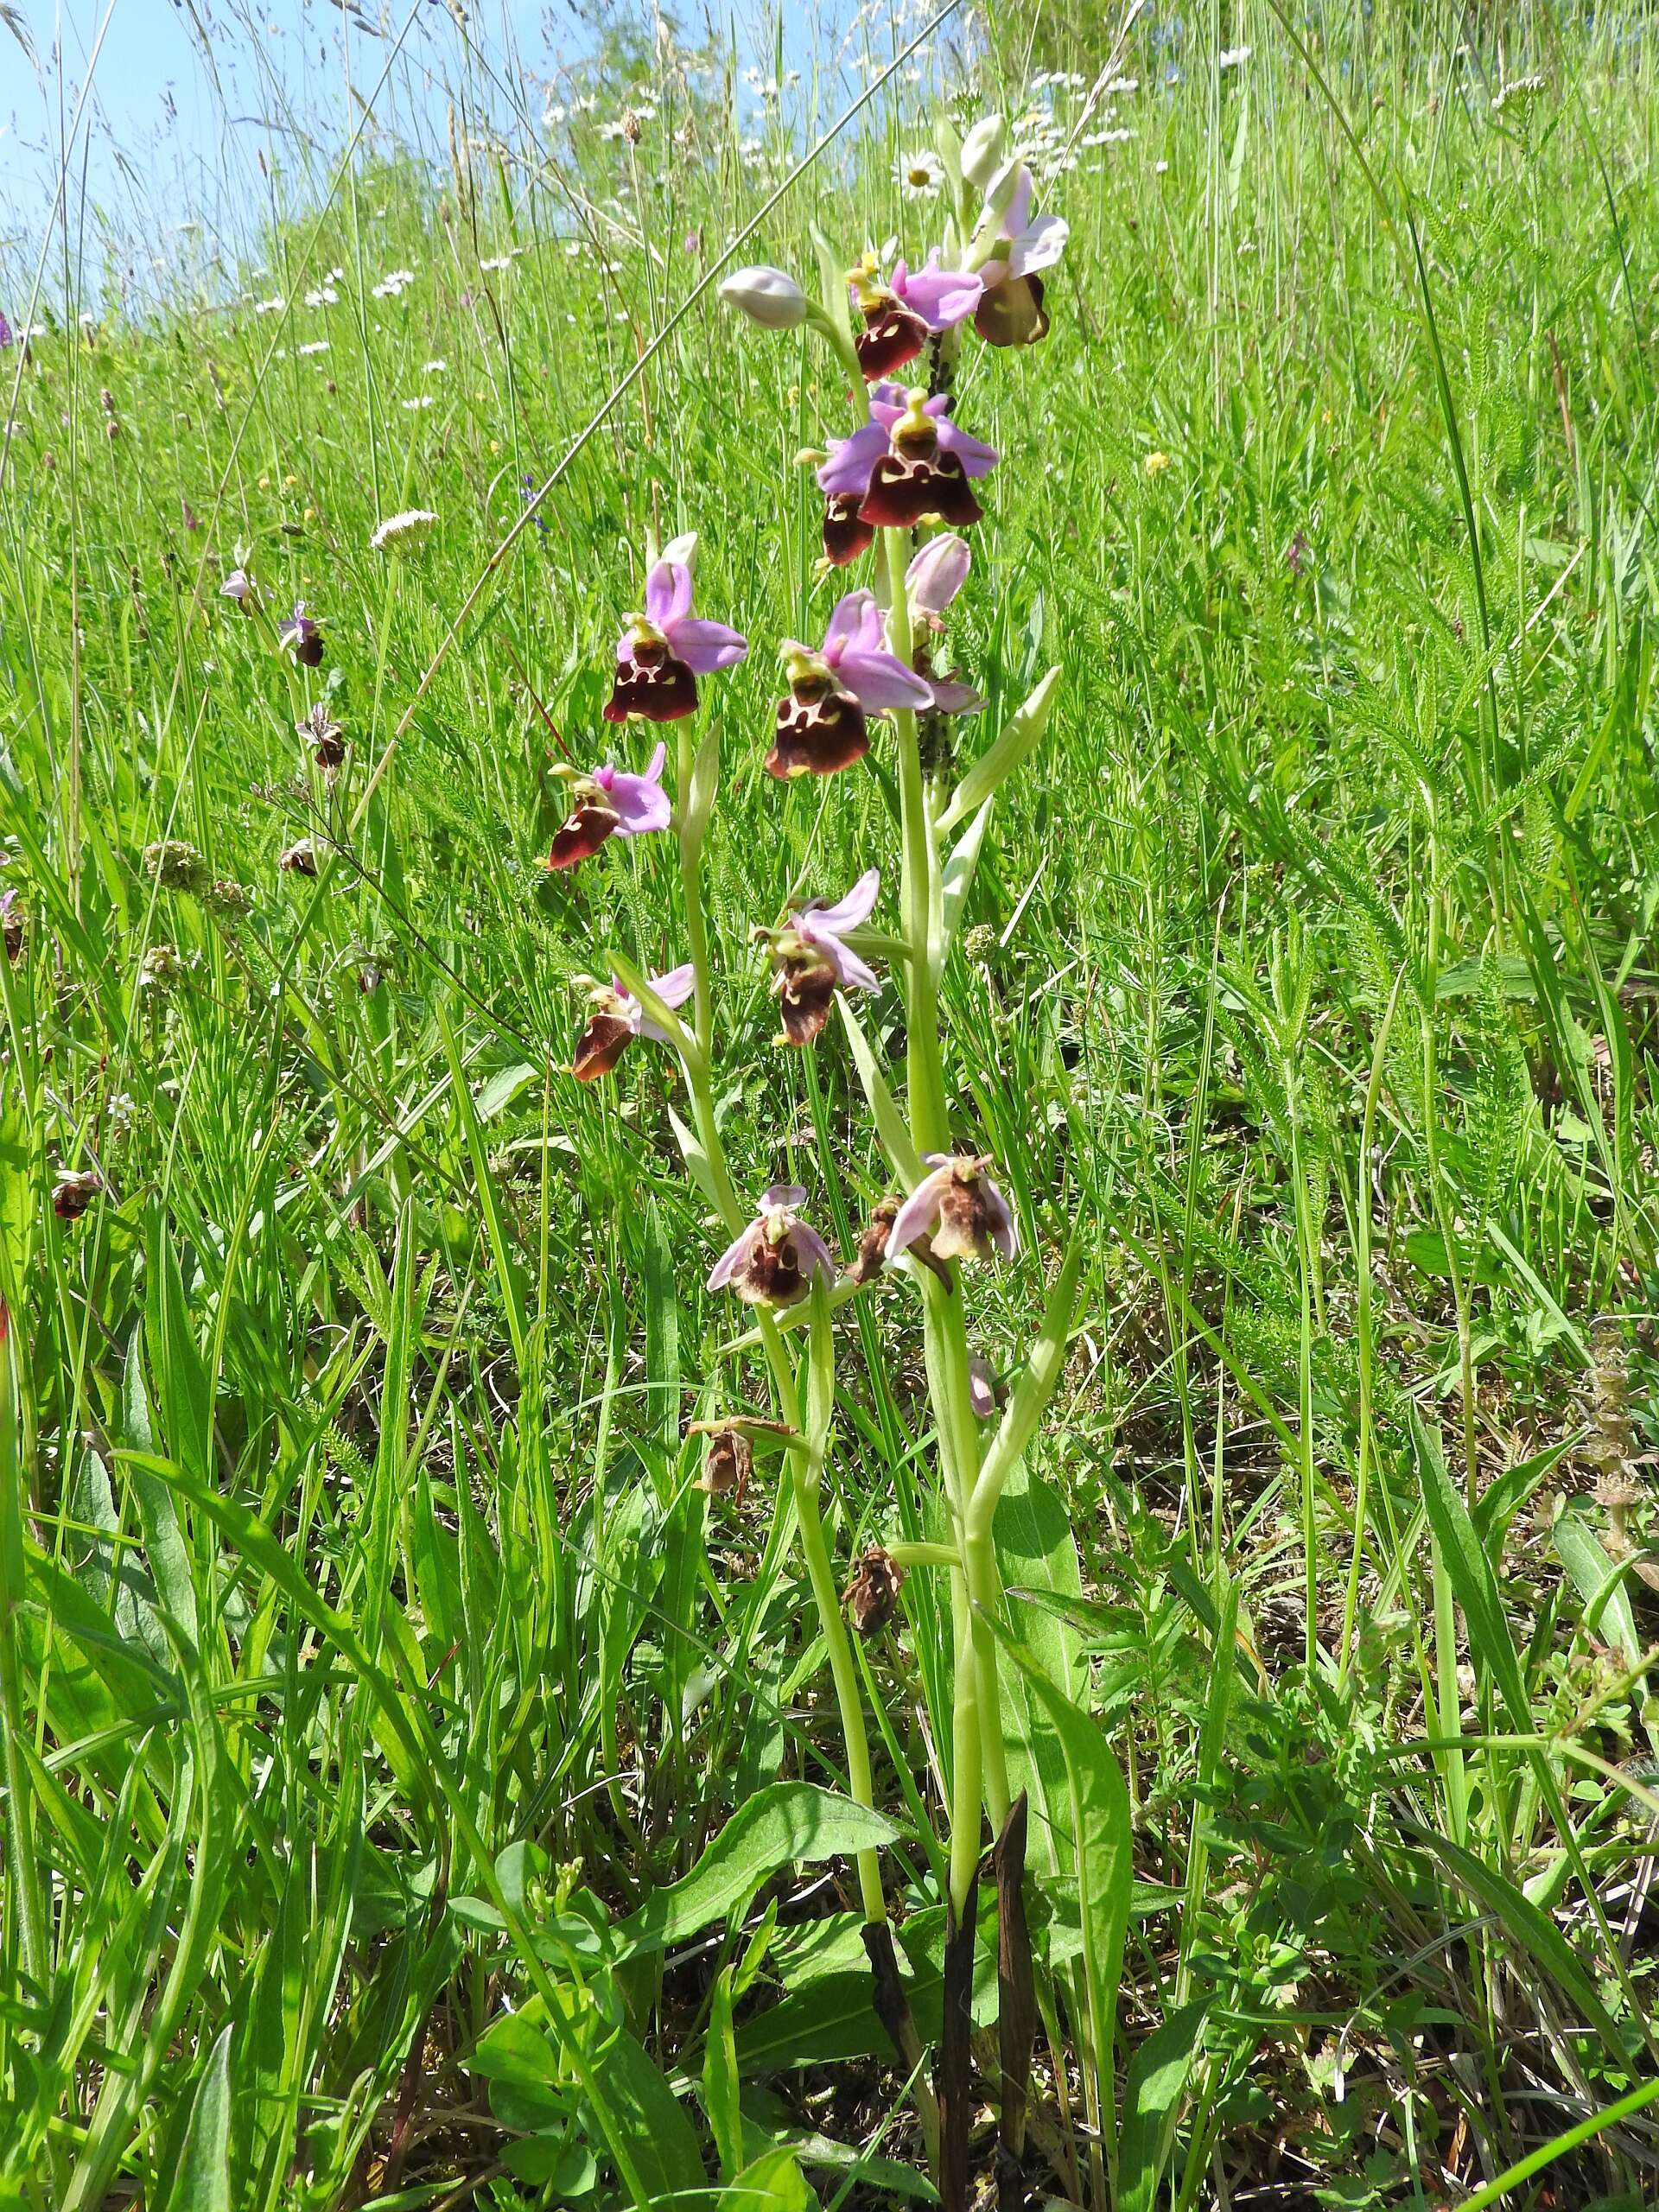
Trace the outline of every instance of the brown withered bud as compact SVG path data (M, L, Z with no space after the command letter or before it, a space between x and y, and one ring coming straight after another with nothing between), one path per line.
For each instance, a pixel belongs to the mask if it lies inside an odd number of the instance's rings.
M732 1496L734 1506L741 1506L753 1468L753 1448L749 1440L734 1427L713 1427L709 1437L702 1471L694 1487L711 1497Z
M867 1639L878 1634L893 1618L906 1573L884 1548L874 1545L860 1559L842 1597L858 1634Z
M67 1221L79 1219L103 1187L101 1176L92 1168L78 1170L61 1169L55 1182L53 1193L53 1211L58 1218Z
M296 725L296 733L309 748L318 767L329 775L337 771L344 760L346 749L343 728L321 700L313 705L303 720Z
M820 1036L828 1021L839 980L832 962L804 946L799 953L779 958L772 989L779 1000L785 1043L803 1047Z
M884 1269L891 1232L900 1210L900 1201L894 1196L886 1196L872 1210L871 1219L861 1236L857 1255L848 1272L849 1279L861 1287L875 1279ZM924 1232L917 1234L906 1246L912 1256L928 1267L948 1291L952 1286L950 1272L934 1252L930 1237Z
M277 866L282 872L314 878L319 874L314 842L308 838L300 840L284 850L279 856Z
M875 1279L883 1268L888 1237L898 1213L899 1201L889 1195L879 1200L872 1211L870 1221L861 1235L857 1253L847 1273L849 1281L861 1287Z

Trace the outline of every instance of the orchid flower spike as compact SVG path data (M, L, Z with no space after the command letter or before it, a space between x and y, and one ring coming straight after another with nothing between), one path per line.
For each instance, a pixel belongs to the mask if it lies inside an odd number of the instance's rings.
M988 1173L989 1157L957 1156L927 1154L931 1170L900 1207L887 1242L886 1256L890 1261L924 1236L928 1239L932 1256L942 1261L956 1258L990 1259L994 1251L1011 1262L1018 1253L1018 1230L1005 1198Z
M620 723L633 715L659 723L691 715L698 703L696 677L734 665L747 656L747 641L732 628L692 616L692 579L688 565L664 558L652 566L647 576L645 613L631 616L617 645L613 696L603 710L606 721Z
M588 1082L613 1071L628 1048L639 1038L670 1043L668 1033L645 1014L642 1002L632 995L614 976L609 986L597 985L590 995L588 1020L575 1050L571 1072L578 1081ZM689 963L649 980L652 991L670 1009L677 1008L693 995L696 969Z
M798 641L787 639L780 650L790 684L790 695L777 705L775 740L765 763L769 772L784 780L802 773L830 774L855 764L868 750L867 713L903 709L924 711L932 705L933 693L928 683L886 648L882 613L870 590L863 589L842 596L831 614L823 648L817 653Z
M747 1303L777 1308L790 1306L805 1297L814 1279L832 1281L836 1269L832 1255L817 1233L796 1216L806 1193L799 1185L774 1185L760 1198L757 1217L721 1255L707 1281L710 1291L728 1287Z
M905 516L904 527L935 517L961 527L980 519L982 512L967 481L987 474L998 461L997 450L961 429L950 416L950 397L880 383L870 391L869 420L848 437L833 443L816 478L827 499L823 539L826 560L833 566L846 566L873 541L876 527Z
M872 867L840 901L814 900L800 910L772 939L772 956L776 970L772 990L779 999L785 1042L804 1046L823 1033L836 989L876 991L880 981L866 962L844 943L845 936L868 920L880 891L880 872Z
M661 784L666 747L659 741L643 774L624 772L607 763L572 781L572 808L555 837L546 866L552 870L565 870L592 856L613 835L632 836L667 829L672 817L670 800Z
M1033 187L1030 168L1020 164L1003 219L994 256L980 270L983 290L974 313L975 328L986 343L1001 346L1033 344L1046 337L1049 327L1040 273L1058 263L1069 236L1069 226L1060 216L1033 214L1031 206Z

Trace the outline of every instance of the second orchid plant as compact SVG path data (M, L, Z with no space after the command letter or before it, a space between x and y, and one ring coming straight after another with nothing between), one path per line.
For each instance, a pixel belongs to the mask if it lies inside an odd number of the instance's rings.
M845 1270L804 1214L807 1193L783 1185L745 1206L725 1156L715 1108L717 1042L702 855L719 766L716 728L692 741L701 681L746 657L743 637L692 612L693 540L676 541L650 563L641 611L620 638L607 721L673 725L678 739L671 800L663 742L637 772L607 761L571 777L548 865L561 871L590 861L611 837L671 833L677 846L687 959L652 977L614 954L611 981L594 988L572 1065L582 1081L606 1077L638 1039L665 1045L681 1061L691 1124L670 1113L687 1166L728 1238L708 1279L748 1306L775 1395L775 1418L741 1414L706 1423L705 1490L741 1492L759 1448L779 1454L834 1681L852 1796L873 1803L873 1777L861 1681L847 1625L872 1635L893 1617L907 1571L938 1568L950 1578L954 1650L948 1843L947 2023L955 1994L963 2022L985 1820L1000 1842L1015 1823L997 1683L995 1504L1058 1381L1077 1287L1077 1244L1061 1262L1034 1353L1004 1406L969 1342L970 1270L1014 1262L1020 1241L996 1170L948 1094L940 985L997 790L1042 736L1058 674L1052 670L952 789L940 718L976 715L985 703L963 679L940 671L948 612L966 582L996 452L957 422L950 390L967 331L995 346L1033 344L1048 331L1042 278L1066 243L1064 222L1033 213L1030 171L1001 157L1002 124L993 117L944 150L957 201L944 236L921 268L882 273L871 255L844 273L825 249L820 298L775 268L738 270L721 286L727 302L768 329L810 328L849 374L854 404L847 429L817 461L825 575L870 558L870 580L838 598L818 645L788 639L779 648L785 683L764 766L779 780L842 774L880 747L900 798L897 928L872 929L883 879L876 867L760 930L786 1045L810 1050L838 1007L893 1182ZM819 1497L835 1416L833 1309L885 1274L908 1278L919 1304L944 1542L872 1548L848 1574L832 1564ZM937 2102L922 2079L919 2043L895 1971L881 1869L872 1850L857 1866L879 2008L911 2070L935 2164L949 2172L967 2120L966 2102L942 2061ZM880 988L876 959L885 958L903 995L906 1064L902 1109L891 1091L853 1001ZM1024 2101L1004 2039L1004 2100Z

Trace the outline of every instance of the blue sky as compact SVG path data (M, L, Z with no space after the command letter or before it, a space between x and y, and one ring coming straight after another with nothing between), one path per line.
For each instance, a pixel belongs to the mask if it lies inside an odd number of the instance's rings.
M367 95L376 84L397 34L413 19L401 48L395 95L377 106L390 125L442 143L445 105L438 78L456 73L463 47L444 0L385 0L392 38L358 28L339 0L10 0L33 41L35 68L0 19L0 236L12 243L35 238L59 172L60 82L51 60L60 35L65 120L86 79L99 26L108 18L92 81L96 122L86 139L87 197L118 236L129 234L140 214L159 205L226 226L257 211L264 188L258 156L291 168L304 162L308 149L293 119L315 125L320 142L339 143L358 116L346 80ZM580 50L580 33L543 0L468 0L471 35L496 64L509 52L537 73L556 67L549 31L568 54ZM383 0L349 0L371 22L379 22Z

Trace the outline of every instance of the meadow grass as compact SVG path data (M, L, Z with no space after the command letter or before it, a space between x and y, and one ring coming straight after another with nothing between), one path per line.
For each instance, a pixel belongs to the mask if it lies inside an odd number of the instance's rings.
M853 775L783 788L760 772L779 687L772 647L817 636L819 498L796 458L846 427L839 378L799 334L764 335L694 287L844 103L827 73L747 118L731 67L689 74L671 44L576 71L598 105L548 126L513 58L456 35L449 145L435 161L357 145L320 188L277 208L230 303L181 283L154 312L93 308L72 208L34 271L14 264L0 307L29 339L0 356L0 2202L181 2208L708 2202L737 2209L925 2197L924 2146L874 2005L849 1854L877 1835L925 2040L938 2032L950 1637L925 1570L857 1652L880 1826L860 1826L788 1490L760 1461L741 1502L698 1489L690 1421L767 1405L766 1371L702 1284L724 1239L675 1138L685 1101L667 1054L580 1087L569 1076L585 978L682 956L681 926L649 840L573 876L543 865L564 811L556 765L607 757L599 716L648 536L698 535L699 604L756 648L719 683L721 774L705 864L721 1001L715 1111L745 1203L768 1183L805 1185L815 1220L849 1258L888 1185L849 1041L837 1023L804 1053L775 1050L766 963L748 941L802 892L894 863L898 798L885 752ZM1641 16L1482 17L1255 6L1135 22L1100 105L1044 193L1072 232L1044 345L963 370L957 411L1000 448L957 652L990 704L957 728L965 764L1053 662L1063 671L1036 764L1000 798L944 975L953 1118L995 1160L1022 1233L1017 1267L976 1281L973 1342L1001 1376L1027 1360L1075 1224L1083 1275L1055 1415L997 1518L1005 1726L1030 1795L1039 2060L1022 2194L1151 2210L1503 2203L1637 2209L1655 2196L1656 326L1659 321L1653 43ZM810 276L896 233L913 259L937 212L893 182L899 152L992 106L1056 118L1064 146L1116 28L1097 39L999 14L904 65L809 164L740 255ZM918 1339L901 1284L842 1311L825 1530L838 1573L880 1541L944 1535ZM388 563L368 541L406 506L439 520L417 555ZM995 2104L996 1979L975 1983L985 2095ZM295 727L321 702L345 762L325 775ZM322 626L316 671L279 647L296 601ZM901 1080L888 995L864 1020ZM1103 1900L1122 1906L1122 1970L1096 1942Z

